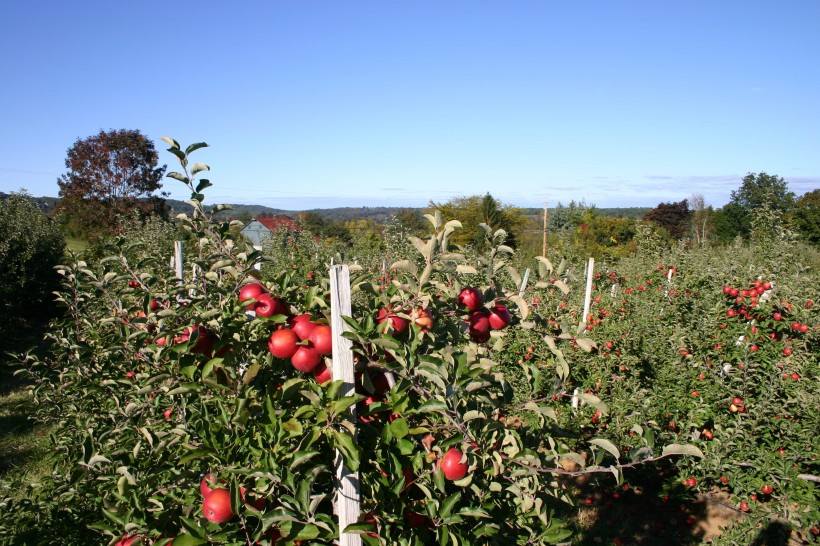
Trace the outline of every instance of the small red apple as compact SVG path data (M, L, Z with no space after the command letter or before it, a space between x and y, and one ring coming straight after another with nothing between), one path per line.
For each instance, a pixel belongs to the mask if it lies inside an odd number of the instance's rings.
M230 492L225 489L219 488L215 488L205 496L203 503L203 514L208 521L219 524L227 522L235 516L231 505L231 497Z
M505 305L498 304L489 310L489 321L490 327L494 330L499 330L505 328L511 321L511 316Z
M321 356L317 350L313 347L301 345L303 346L298 346L295 352L291 357L291 362L294 368L301 372L308 373L312 372L315 367L321 362Z
M287 328L283 328L273 332L269 339L268 346L269 350L274 357L282 359L291 358L297 350L299 339L295 332L291 329Z
M761 492L766 495L768 495L772 494L773 490L773 486L769 484L768 484L761 486Z
M389 307L378 310L377 321L380 324L387 324L379 330L395 335L398 335L404 332L409 324L408 320L401 317L392 312Z
M239 297L240 302L244 302L251 299L258 299L261 294L267 293L267 289L259 283L255 282L244 285L240 288Z
M471 311L477 311L483 304L483 296L481 292L475 288L471 287L467 287L462 289L457 298L458 305L465 307Z
M467 475L468 468L468 464L466 461L462 462L463 457L463 453L459 450L455 448L450 448L440 462L440 467L446 479L453 481L459 480L463 478Z
M314 327L309 333L308 338L320 355L328 355L332 354L332 331L331 326L320 324Z

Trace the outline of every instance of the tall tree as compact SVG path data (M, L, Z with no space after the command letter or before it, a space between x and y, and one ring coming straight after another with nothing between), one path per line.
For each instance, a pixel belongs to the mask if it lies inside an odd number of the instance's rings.
M792 216L794 224L805 239L816 245L820 245L820 189L816 189L803 195L796 201L792 211Z
M781 177L763 172L758 174L748 173L743 179L741 187L732 192L730 201L724 208L733 217L725 225L730 226L734 225L735 232L724 234L723 238L732 238L738 235L748 237L751 231L751 226L753 211L760 208L765 204L774 212L784 215L790 211L794 203L795 194L789 191L786 181Z
M692 231L694 235L695 242L698 244L705 244L709 235L710 227L710 218L712 211L711 207L707 207L705 203L705 197L701 194L693 194L690 200L691 204Z
M680 239L686 235L690 229L692 216L688 206L688 200L684 199L683 201L674 203L661 203L656 207L648 212L644 216L644 220L651 221L666 229L673 238Z
M517 207L500 204L489 194L483 196L456 197L445 203L441 204L430 202L429 209L439 209L447 220L454 219L459 220L464 228L454 234L452 241L458 245L474 244L478 241L484 242L484 231L478 224L483 223L488 223L493 230L503 229L509 234L505 244L514 247L516 241L526 223L526 219ZM495 225L486 222L489 218Z
M165 165L158 167L158 155L153 143L139 130L106 130L85 139L79 139L68 149L65 163L68 171L58 179L60 202L59 208L67 222L70 233L91 238L118 231L120 218L134 210L138 210L143 215L164 214L165 206L163 197L151 195L162 187L161 181L166 169Z

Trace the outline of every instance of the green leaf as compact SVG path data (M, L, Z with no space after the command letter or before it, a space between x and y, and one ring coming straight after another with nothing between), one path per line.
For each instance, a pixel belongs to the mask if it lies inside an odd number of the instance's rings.
M300 451L294 454L292 461L289 468L292 472L296 467L309 460L319 454L319 452L312 450L310 451Z
M607 415L608 413L608 406L596 396L592 394L586 393L578 393L578 398L584 402L601 411L602 414Z
M200 172L210 170L209 166L202 163L196 163L192 166L191 171L191 175L195 175ZM198 186L197 190L199 193L200 189Z
M620 456L620 453L617 447L610 441L605 439L599 438L594 439L590 440L590 444L600 447L605 450L618 460Z
M359 469L360 459L358 447L355 443L351 435L333 430L332 435L334 442L334 446L341 454L345 465L349 470L354 472Z
M180 149L180 147L179 143L175 140L169 137L165 136L161 137L161 141L162 140L171 146L176 149Z
M704 458L704 455L700 449L693 445L689 444L669 444L663 448L662 456L673 455L680 455L693 456L701 458Z
M198 149L210 146L207 143L203 142L197 142L199 143L194 143L188 146L185 151L186 155L187 155ZM176 147L179 147L178 143Z
M189 534L179 534L173 541L173 546L198 546L203 544L207 544L207 541L203 539L195 537Z
M190 179L181 173L177 172L170 172L166 174L166 177L172 178L184 183L187 184L189 183Z
M204 190L213 185L208 179L202 179L198 182L195 192L200 193Z
M460 500L461 496L461 492L456 492L445 500L441 505L438 514L441 517L446 517L451 516L452 510L456 503Z
M391 431L393 435L396 439L401 439L408 435L409 429L406 419L400 418L395 420L389 425Z

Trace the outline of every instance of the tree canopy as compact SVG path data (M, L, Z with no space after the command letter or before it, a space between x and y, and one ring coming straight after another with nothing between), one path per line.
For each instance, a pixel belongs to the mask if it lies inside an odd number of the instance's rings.
M803 195L796 201L792 211L792 217L795 225L806 240L816 245L820 245L820 189L816 189Z
M158 167L158 155L153 142L137 130L106 130L85 139L79 139L68 149L65 164L68 171L58 179L60 202L59 208L65 219L69 232L75 235L91 238L118 231L119 218L137 209L143 215L164 213L164 200L152 193L162 188L161 182L166 169L165 165Z
M688 205L688 199L681 200L683 201L672 203L661 203L656 207L644 215L644 220L650 221L664 228L674 239L680 239L686 236L691 227L692 215Z
M506 244L514 248L527 221L518 208L500 203L488 193L484 196L456 197L445 203L441 204L431 202L428 208L441 210L443 216L448 220L455 219L460 221L463 227L453 238L453 242L460 245L478 245L484 242L484 231L479 224L485 223L494 231L503 228L507 233Z
M741 186L732 192L730 201L724 208L720 217L716 219L716 225L719 229L717 234L724 240L733 238L739 235L747 238L751 232L752 216L754 211L761 208L764 204L774 212L784 215L790 211L794 203L795 194L789 191L786 181L781 177L762 173L749 173L743 178Z

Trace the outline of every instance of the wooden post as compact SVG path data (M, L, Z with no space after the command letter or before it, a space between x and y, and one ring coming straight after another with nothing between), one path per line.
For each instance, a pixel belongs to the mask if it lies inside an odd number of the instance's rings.
M587 269L587 278L585 294L584 309L582 318L582 322L586 322L589 311L591 299L592 282L594 273L594 258L590 257L588 262Z
M174 265L176 277L181 280L184 278L183 249L183 241L175 241L174 246Z
M331 326L333 334L332 363L332 380L342 380L344 384L341 390L340 396L352 396L355 392L355 384L352 342L341 334L348 328L341 317L351 316L352 312L349 267L343 264L330 267L331 314ZM357 522L360 514L359 472L352 472L344 466L342 456L337 450L336 461L337 492L334 501L340 531L339 546L362 546L361 536L354 533L344 533L343 530L349 525ZM355 423L355 406L351 413Z
M525 293L528 281L528 279L530 272L530 268L526 268L524 276L519 291L519 297L523 297Z

